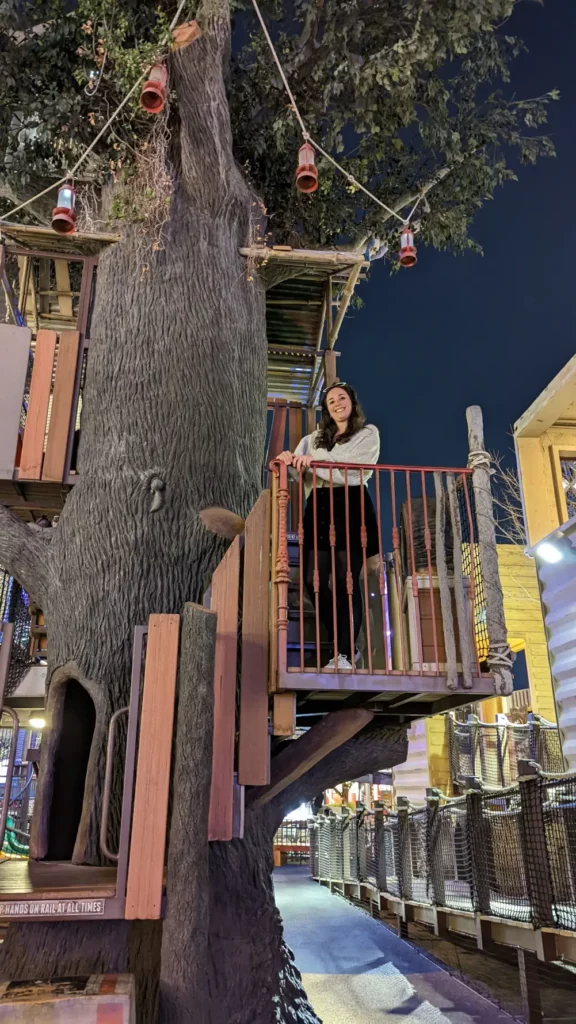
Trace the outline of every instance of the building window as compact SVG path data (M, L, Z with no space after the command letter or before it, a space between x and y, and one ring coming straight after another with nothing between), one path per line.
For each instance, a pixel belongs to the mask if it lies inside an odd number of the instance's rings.
M561 472L568 519L576 516L576 458L560 458Z

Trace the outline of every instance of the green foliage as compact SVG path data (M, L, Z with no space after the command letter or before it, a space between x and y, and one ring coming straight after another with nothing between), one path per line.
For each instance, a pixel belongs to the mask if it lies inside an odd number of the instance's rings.
M467 231L474 214L499 185L516 178L516 166L554 153L551 141L541 133L549 102L559 97L554 89L535 99L517 100L509 86L511 62L524 49L510 29L515 0L278 0L261 4L301 111L313 137L388 205L408 203L445 167L450 171L419 208L420 236L436 247L462 249L474 245ZM167 28L176 8L175 2L143 3L138 0L80 0L74 5L56 0L41 0L23 5L15 0L0 0L0 74L4 89L0 126L0 186L25 197L72 165L146 66L166 50ZM300 132L249 0L233 0L234 24L229 97L237 158L268 211L273 242L320 246L397 233L397 223L345 180L329 163L320 158L320 190L313 196L301 196L293 186ZM85 178L99 183L125 173L134 164L151 130L151 119L139 110L136 95L82 170ZM130 208L121 202L115 216L129 218ZM171 121L178 122L177 98L172 96Z

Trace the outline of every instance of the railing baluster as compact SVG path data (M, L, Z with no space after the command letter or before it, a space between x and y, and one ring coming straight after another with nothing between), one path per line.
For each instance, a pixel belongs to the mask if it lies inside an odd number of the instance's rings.
M304 672L304 645L305 641L304 634L304 575L305 571L304 558L304 537L303 514L303 470L300 470L298 481L298 524L297 528L299 552L299 616L300 638L300 671Z
M346 587L348 598L348 604L350 627L350 661L353 669L355 665L355 648L353 598L353 578L351 570L350 526L349 499L349 486L348 469L346 466L344 470L345 484L345 510L346 532Z
M360 495L361 517L361 540L363 567L364 587L364 605L365 635L368 658L368 672L372 674L373 667L370 619L370 609L367 566L367 532L365 520L365 495L363 470L360 470Z
M382 542L381 509L380 492L380 471L376 470L375 475L376 497L376 506L378 537L379 575L379 587L382 611L382 625L386 672L390 673L392 669L391 654L389 642L390 638L388 633L389 611L387 601L387 594L384 556Z
M390 476L392 515L393 524L392 531L394 566L394 570L398 604L398 626L401 637L402 663L402 668L404 672L408 671L406 652L406 640L403 622L402 604L403 604L402 598L401 569L399 547L399 530L397 524L396 505L395 482L395 472L391 469Z
M320 585L318 563L318 534L317 511L317 476L315 467L313 467L312 498L313 496L313 558L314 562L313 579L315 618L316 645L317 659L317 671L320 672L321 666L320 625L319 596Z
M412 598L414 610L414 616L418 647L418 655L420 667L420 672L424 673L423 643L419 593L419 584L416 569L411 498L411 474L409 470L406 470L407 505L408 521L409 543L412 583Z
M278 497L278 543L276 567L276 581L278 597L278 615L277 619L278 639L278 670L280 674L287 671L288 608L289 565L287 528L289 499L287 466L280 462Z
M332 600L333 618L333 642L334 654L333 652L335 671L337 670L338 656L338 626L337 603L336 564L336 530L334 516L334 503L333 480L332 468L329 472L329 495L330 515L329 538L331 557Z
M433 639L433 643L436 668L436 674L440 674L437 634L434 584L432 572L431 543L431 534L429 529L425 471L421 470L421 476L422 494L424 517L425 543L427 558L427 562L429 582L429 596L432 619Z

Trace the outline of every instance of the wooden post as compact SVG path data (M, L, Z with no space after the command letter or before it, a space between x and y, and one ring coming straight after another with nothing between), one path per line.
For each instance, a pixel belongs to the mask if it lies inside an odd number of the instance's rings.
M407 797L399 796L397 800L398 820L398 844L399 856L398 871L400 890L400 895L405 899L412 899L413 892L412 881L412 867L409 828L409 802Z
M488 664L495 677L495 691L503 697L513 692L512 656L507 638L502 591L500 582L490 474L490 455L485 451L482 412L479 406L472 406L467 409L469 452L469 464L473 471L472 476L476 518L477 538L486 610L486 624L489 641Z
M543 1018L538 969L538 960L534 954L519 948L517 952L523 1010L523 1014L526 1024L542 1024Z
M273 735L280 736L290 737L294 735L296 728L296 693L287 691L274 694L273 701L273 714L272 727Z
M236 537L212 576L211 608L218 613L214 670L214 728L211 796L209 830L210 839L229 841L233 836L234 798L234 768L236 712L237 653L240 562L240 537Z
M446 476L450 516L452 526L453 546L454 572L453 580L460 653L464 689L473 689L473 661L472 646L476 640L471 634L472 621L467 603L464 582L462 551L462 528L454 475L449 472Z
M492 861L491 850L491 837L489 827L484 818L483 811L483 795L481 789L475 790L469 789L466 795L466 840L468 847L468 855L471 868L476 909L482 914L491 914L491 898L489 876L489 867ZM472 780L468 780L469 786Z
M161 913L172 744L178 657L180 616L155 614L150 616L140 724L139 743L126 900L126 919L131 920L160 919Z
M269 593L270 575L270 491L264 491L245 522L242 634L242 655L238 755L238 780L241 785L267 785L269 781L270 740L268 730Z
M194 1021L198 1024L208 1024L208 1007L209 869L208 823L211 783L214 659L217 615L195 604L187 604L183 612L178 683L178 700L172 780L172 811L167 861L166 910L163 927L160 978L160 1005L159 1024L186 1024L190 1019L190 1007L194 1006Z
M546 829L542 799L542 788L536 764L525 760L519 760L518 765L520 798L521 806L520 827L524 868L532 909L532 923L535 928L555 925L552 908L555 902L554 891L546 838Z
M440 795L437 790L428 787L426 791L427 835L427 847L429 862L428 868L432 889L433 903L437 906L446 907L445 880L441 844L442 817L440 813Z
M324 363L325 387L329 387L338 382L336 360L337 362L337 354L333 351L326 351L324 355Z

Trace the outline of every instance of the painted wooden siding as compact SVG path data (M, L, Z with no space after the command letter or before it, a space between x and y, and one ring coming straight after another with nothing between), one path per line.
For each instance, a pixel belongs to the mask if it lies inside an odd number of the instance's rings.
M525 648L531 696L532 710L552 722L556 721L552 684L544 624L534 560L527 557L520 545L498 545L499 568L503 591L505 616L511 646L516 650Z

